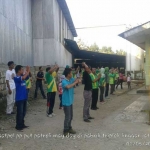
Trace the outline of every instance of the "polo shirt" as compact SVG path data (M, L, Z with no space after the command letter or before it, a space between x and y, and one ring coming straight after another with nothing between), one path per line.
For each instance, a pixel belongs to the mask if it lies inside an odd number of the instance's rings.
M46 81L47 83L47 90L48 94L50 92L57 92L57 88L55 78L54 79L53 75L48 72L45 74Z
M98 89L98 81L94 82L93 81L97 78L97 74L90 73L90 76L92 80L92 89Z
M15 78L14 76L14 80L16 87L16 95L15 100L18 101L27 100L27 93L25 80L24 79L23 81L21 76L16 76Z
M73 78L69 79L71 80L65 79L63 80L62 83L63 92L62 97L62 102L63 106L69 106L73 104L74 100L74 88L73 87L69 89L66 88L66 86L74 83L75 79Z

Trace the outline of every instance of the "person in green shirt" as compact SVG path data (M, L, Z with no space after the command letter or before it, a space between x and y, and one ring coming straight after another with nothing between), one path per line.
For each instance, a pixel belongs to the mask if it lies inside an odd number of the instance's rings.
M56 115L55 114L54 115L53 110L55 102L55 98L57 90L57 86L56 83L54 75L53 77L53 72L57 71L59 68L56 64L55 66L51 68L51 67L46 68L46 72L45 77L47 84L47 107L48 105L47 115L48 117L52 117Z
M115 76L114 89L115 92L115 86L118 84L119 80L119 74L118 69L115 69Z
M115 74L113 69L111 69L109 75L109 83L111 87L111 91L110 94L115 95L113 94L114 90L114 82Z
M108 97L109 93L109 67L105 67L105 74L104 72L105 76L106 87L105 90L105 98L107 99L111 99Z
M94 68L92 68L92 73L90 73L90 75L92 82L92 100L91 109L93 110L97 110L98 109L97 105L98 97L98 90L99 84L98 84L100 77L100 73L98 76L96 73L96 69Z
M100 80L99 79L100 92L100 101L102 105L104 102L104 91L106 84L105 78L105 74L102 74Z

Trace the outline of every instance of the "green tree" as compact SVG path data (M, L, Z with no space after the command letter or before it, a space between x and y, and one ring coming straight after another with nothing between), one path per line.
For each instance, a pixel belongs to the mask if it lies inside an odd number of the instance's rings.
M90 52L91 51L98 52L99 50L99 46L95 43L93 44L89 47Z

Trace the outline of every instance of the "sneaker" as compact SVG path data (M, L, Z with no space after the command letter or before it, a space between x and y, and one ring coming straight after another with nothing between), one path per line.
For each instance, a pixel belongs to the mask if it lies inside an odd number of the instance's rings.
M72 129L70 129L69 132L71 134L77 134L75 133L77 132Z
M23 128L29 128L29 126L24 125Z
M94 119L94 117L90 117L87 119Z
M15 127L17 129L15 130L22 131L23 129L24 128L19 128Z
M88 119L84 119L84 122L90 123L91 121Z
M64 137L65 136L69 136L69 131L65 131L67 132L63 132Z
M56 114L52 113L52 116L56 116Z
M52 118L53 117L52 114L50 114L46 116Z

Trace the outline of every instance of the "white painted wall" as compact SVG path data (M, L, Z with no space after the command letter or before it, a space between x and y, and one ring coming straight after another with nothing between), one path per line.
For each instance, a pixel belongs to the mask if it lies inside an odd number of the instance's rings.
M126 44L127 48L125 49L127 49L126 64L126 71L131 71L129 70L134 71L139 71L144 69L144 51L135 45L127 41L127 46ZM131 59L131 63L130 61Z
M66 21L61 10L60 9L57 0L33 0L32 16L33 24L33 41L34 61L34 66L38 66L40 65L44 66L49 65L54 65L56 61L57 63L60 67L64 67L67 65L72 66L72 54L67 51L63 46L64 42L63 38L72 39L73 39L72 33L68 30L68 26ZM61 35L61 39L60 40L60 35ZM40 21L45 20L42 22ZM61 30L61 34L60 33Z
M8 64L7 63L7 62L12 60L13 61L17 64L26 65L33 65L32 52L32 31L31 12L31 0L0 0L0 63Z

